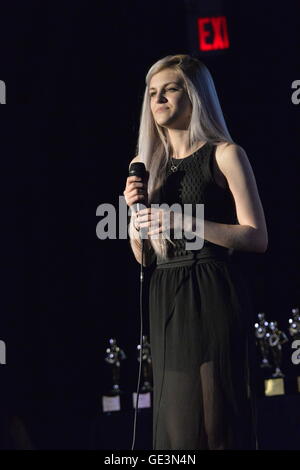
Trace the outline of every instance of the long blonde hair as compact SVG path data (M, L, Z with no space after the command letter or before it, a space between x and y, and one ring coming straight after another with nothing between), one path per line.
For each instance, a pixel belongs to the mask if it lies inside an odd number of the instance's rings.
M151 78L157 73L168 67L176 71L182 79L192 105L192 112L188 130L189 140L189 148L193 148L200 141L205 141L211 143L225 142L234 143L229 133L223 114L212 77L207 67L198 59L188 55L181 54L166 56L153 64L148 71L145 79L146 85L142 106L138 139L136 150L140 161L144 163L149 175L148 185L149 203L157 203L156 196L165 179L167 165L170 158L170 152L171 146L167 130L155 122L151 111L149 88ZM148 238L156 254L165 259L167 255L168 244L173 242L161 233L159 238Z

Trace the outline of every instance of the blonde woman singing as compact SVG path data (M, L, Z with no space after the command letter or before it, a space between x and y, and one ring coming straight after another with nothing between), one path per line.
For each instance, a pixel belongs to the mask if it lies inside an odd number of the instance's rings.
M269 243L264 213L251 165L243 148L232 140L226 125L212 77L206 66L199 60L186 54L163 57L151 66L146 76L146 86L142 108L136 157L131 162L144 162L148 178L143 182L133 175L127 178L124 196L129 207L139 201L149 207L131 215L129 227L130 243L135 259L141 264L141 243L139 232L141 227L147 227L148 235L144 242L144 266L155 263L149 289L150 335L153 365L154 392L153 415L153 449L257 449L254 376L255 366L254 359L255 353L252 326L254 315L247 283L231 255L234 250L264 253ZM194 210L189 214L178 212L156 206L164 203L170 207L175 203L182 207L189 203ZM201 249L187 248L187 241L191 242L190 234L194 234L194 241L202 239ZM204 218L197 217L195 209L198 204L204 204ZM181 238L174 235L183 225L185 229Z

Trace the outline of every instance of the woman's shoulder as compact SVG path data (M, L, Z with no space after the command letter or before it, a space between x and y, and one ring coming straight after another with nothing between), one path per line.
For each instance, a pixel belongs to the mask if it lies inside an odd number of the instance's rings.
M232 173L232 167L237 165L241 162L248 160L245 150L238 144L234 142L229 142L219 142L215 144L216 148L214 154L214 167L217 181L218 181L220 186L224 187L228 186L227 175L230 170Z
M237 142L231 142L225 141L223 142L218 142L214 145L216 146L215 152L215 156L217 161L219 165L222 165L222 161L224 161L224 157L231 156L233 155L238 156L245 155L246 153L242 146L236 143Z
M236 170L239 171L242 169L251 174L251 165L250 160L246 152L242 146L236 143L232 142L222 142L216 148L215 154L215 158L219 168L224 175L231 174Z
M236 151L244 151L244 149L240 145L235 142L225 141L221 141L223 142L217 142L214 144L216 147L216 154L220 154L226 152L226 153Z

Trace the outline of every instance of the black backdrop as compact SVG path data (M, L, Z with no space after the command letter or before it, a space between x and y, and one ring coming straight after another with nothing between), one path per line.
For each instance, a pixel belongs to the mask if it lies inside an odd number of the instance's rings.
M96 236L96 207L104 202L116 205L124 190L129 161L134 157L145 74L151 64L165 55L190 52L187 33L184 2L172 0L145 2L111 2L105 7L96 1L42 2L32 1L1 4L0 53L0 79L6 82L7 106L1 109L1 269L1 310L0 339L5 340L7 348L7 364L0 366L3 414L23 417L36 448L87 448L89 423L99 412L100 398L108 379L104 361L104 354L109 336L115 336L128 355L122 370L122 382L125 389L134 391L137 377L136 347L139 337L139 268L130 250L128 240L99 240ZM284 5L256 1L247 3L230 1L222 3L229 22L231 48L223 54L209 56L204 59L213 75L230 132L235 140L246 150L255 174L267 221L270 246L265 254L239 253L234 254L250 281L256 312L265 311L269 320L276 319L285 331L292 307L299 305L299 218L298 214L299 126L300 107L291 102L291 83L299 78L299 9L294 2ZM146 270L144 314L147 333L147 289L152 267ZM290 350L288 345L285 353L287 367L290 367Z

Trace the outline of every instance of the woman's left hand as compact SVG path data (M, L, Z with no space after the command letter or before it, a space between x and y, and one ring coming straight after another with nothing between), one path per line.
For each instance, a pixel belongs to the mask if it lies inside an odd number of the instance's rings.
M137 212L137 218L138 224L140 228L145 227L149 228L148 235L152 236L156 234L163 233L168 233L169 237L171 231L182 233L183 227L183 215L181 212L177 212L160 208L146 208Z

